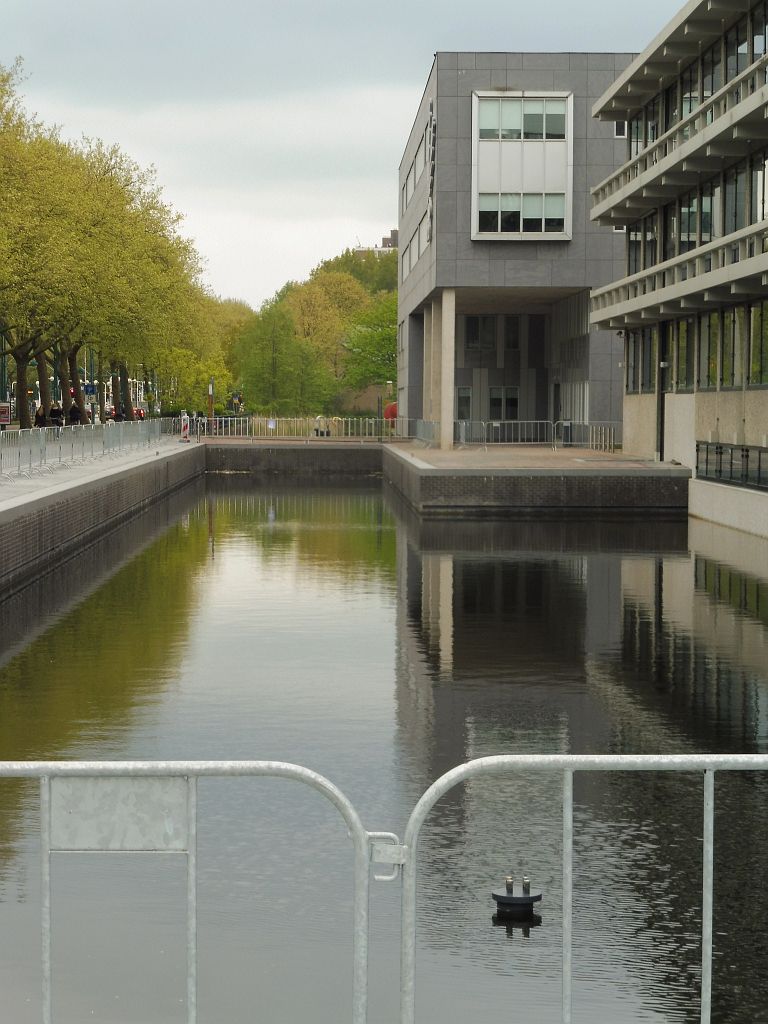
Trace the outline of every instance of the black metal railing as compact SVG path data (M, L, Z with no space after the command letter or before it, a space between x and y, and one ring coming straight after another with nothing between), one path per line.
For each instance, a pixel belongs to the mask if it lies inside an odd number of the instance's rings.
M696 442L696 476L701 479L707 479L742 487L768 490L768 448L755 446L725 444L717 442Z

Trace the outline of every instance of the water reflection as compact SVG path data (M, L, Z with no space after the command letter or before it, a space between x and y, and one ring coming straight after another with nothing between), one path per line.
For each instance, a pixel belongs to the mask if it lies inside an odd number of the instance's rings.
M426 782L468 757L501 752L640 752L765 751L768 686L768 629L762 616L767 582L754 574L767 552L761 543L693 524L690 541L684 526L634 526L631 538L606 524L480 524L471 536L466 525L427 524L401 520L398 709L404 757L416 746L422 754L414 764ZM575 1004L604 1006L605 1019L699 1019L702 781L651 773L642 775L590 775L578 777L575 885ZM468 959L507 975L507 958L480 938L477 903L487 879L504 870L535 871L546 892L542 915L547 927L534 956L515 959L516 997L540 1004L543 978L546 1012L557 1015L560 932L560 798L558 781L531 774L521 778L474 782L440 803L421 852L423 941L440 945L450 918ZM768 993L760 966L768 934L763 922L765 905L752 901L746 913L729 912L754 876L765 841L768 790L762 778L721 776L718 782L715 999L713 1021L759 1020ZM466 987L465 977L448 980L446 1005Z
M48 580L0 606L0 740L4 757L276 758L306 764L331 778L355 802L368 828L403 830L412 806L436 777L468 758L502 752L611 752L764 751L768 705L768 545L698 524L626 522L422 523L377 489L271 488L228 480L154 511L67 570L65 584ZM200 856L201 1021L235 1022L257 1001L269 1019L347 1020L350 906L349 845L333 811L285 784L221 783L201 787ZM558 1020L561 952L561 786L558 778L532 773L474 781L444 797L426 824L419 849L420 888L417 1004L419 1024L499 1018L513 1005L521 1016ZM579 776L576 787L574 1012L602 1024L698 1020L702 799L701 779L648 773ZM170 873L73 862L61 876L57 978L65 986L61 1020L123 1020L114 1003L129 996L126 979L147 966L130 946L168 947L172 917ZM760 873L768 828L768 792L762 778L728 776L717 779L715 1022L760 1021L768 994L762 963L768 942L763 898L742 899ZM14 1021L34 1020L39 900L35 790L0 785L0 978ZM397 1019L397 887L373 887L371 1023ZM509 872L528 875L544 896L530 934L493 926L491 890ZM178 956L156 984L165 1023L184 1019ZM134 908L120 927L125 946L108 956L102 927L105 896ZM85 966L64 939L65 923L92 937ZM93 1005L81 994L95 983L86 967L101 956ZM139 1014L152 1020L151 999Z

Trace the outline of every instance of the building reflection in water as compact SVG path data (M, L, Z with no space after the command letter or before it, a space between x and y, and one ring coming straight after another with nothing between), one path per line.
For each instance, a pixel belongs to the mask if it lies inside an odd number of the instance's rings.
M401 756L414 792L467 758L502 752L640 753L765 751L768 738L768 545L719 528L675 523L421 523L399 508L397 710ZM614 1013L662 1013L664 1021L699 1019L702 789L701 777L613 773L576 776L575 998L618 999ZM528 774L476 780L443 798L423 831L419 861L421 942L430 949L447 930L464 935L467 957L506 976L510 971L509 954L487 935L489 884L508 871L529 873L543 890L542 927L515 948L514 973L522 1006L539 997L555 1014L559 997L561 930L561 782L552 776ZM740 898L754 886L768 838L768 786L762 777L723 775L717 779L716 947L713 1021L759 1021L768 997L762 962L768 939L765 900ZM446 1006L467 981L447 981Z

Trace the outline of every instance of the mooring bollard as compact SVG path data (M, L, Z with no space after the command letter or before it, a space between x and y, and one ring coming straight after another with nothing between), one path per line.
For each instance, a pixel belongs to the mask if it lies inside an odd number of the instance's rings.
M497 905L497 917L500 924L509 921L524 921L530 923L534 917L534 904L542 900L542 891L532 892L529 876L523 876L522 883L516 890L514 876L508 875L505 879L505 893L492 892L492 897Z

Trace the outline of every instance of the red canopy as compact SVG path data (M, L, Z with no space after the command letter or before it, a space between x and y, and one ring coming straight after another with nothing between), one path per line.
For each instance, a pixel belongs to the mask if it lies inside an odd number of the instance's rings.
M385 420L394 420L398 417L397 403L393 402L388 404L384 409L383 414Z

